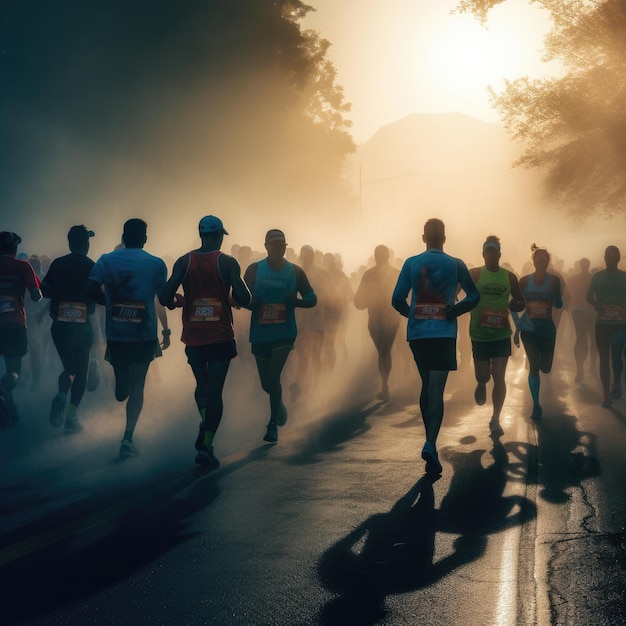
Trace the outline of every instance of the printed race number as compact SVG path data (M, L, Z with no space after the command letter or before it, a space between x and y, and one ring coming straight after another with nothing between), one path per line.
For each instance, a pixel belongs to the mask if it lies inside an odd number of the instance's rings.
M84 324L87 320L87 306L85 303L77 302L60 302L58 308L57 320L63 322L77 323Z
M281 303L275 304L264 304L259 307L258 312L258 324L281 324L286 323L286 309L285 304Z
M190 322L208 322L219 321L221 318L222 305L220 300L213 298L195 298L192 303L192 308L190 316Z
M446 305L441 303L416 303L414 314L415 319L426 320L445 320L445 313Z
M141 302L126 302L122 303L114 303L112 307L111 317L113 321L127 323L142 323L145 317L145 303Z

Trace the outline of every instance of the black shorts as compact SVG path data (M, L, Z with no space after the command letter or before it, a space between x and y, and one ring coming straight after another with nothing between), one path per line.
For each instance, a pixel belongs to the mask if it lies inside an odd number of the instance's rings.
M70 370L75 373L75 368L78 363L87 363L94 338L94 335L90 320L83 324L53 321L51 327L51 334L58 353L65 370Z
M237 356L237 353L235 340L224 342L199 346L186 346L185 351L189 364L192 368L201 367L210 362L218 362L230 360Z
M488 361L494 358L506 358L511 356L511 337L500 340L487 342L473 341L472 339L472 345L473 357L475 361Z
M135 342L108 341L105 358L113 367L135 364L143 364L150 363L155 357L159 357L162 354L158 339L147 341Z
M0 326L0 354L7 358L20 358L26 355L28 348L26 327L20 324L8 324L10 325Z
M456 353L456 338L444 338L431 338L414 340L408 341L418 369L423 370L450 371L457 370Z
M556 336L552 337L545 337L532 332L525 331L521 331L520 336L524 346L535 346L540 354L553 354L555 349Z
M292 349L295 339L281 339L273 342L252 344L251 347L252 354L256 357L266 360L270 360L275 349L287 348Z

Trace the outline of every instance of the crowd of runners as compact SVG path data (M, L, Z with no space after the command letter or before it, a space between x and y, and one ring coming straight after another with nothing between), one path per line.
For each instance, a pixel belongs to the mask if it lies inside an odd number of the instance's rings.
M590 260L582 257L569 272L555 266L547 249L532 245L530 262L518 272L501 261L501 241L495 234L484 237L481 264L469 264L444 252L445 224L436 217L425 222L422 238L426 249L400 261L386 245L377 245L369 262L349 277L344 271L340 255L303 245L298 252L289 246L284 232L274 228L266 231L262 255L248 246L232 245L229 255L221 251L227 231L220 218L210 214L199 221L200 246L176 259L169 273L165 261L143 249L148 237L147 222L134 217L123 225L121 244L94 262L88 255L93 232L83 225L71 226L67 236L70 253L53 260L20 253L21 236L9 231L0 232L0 350L6 369L0 380L0 428L17 427L20 415L13 398L27 368L31 391L38 391L43 373L42 357L49 337L58 355L58 391L50 401L49 424L72 435L83 430L78 411L86 389L96 389L103 358L112 368L115 400L125 403L126 420L118 454L124 459L139 455L133 437L143 407L145 381L152 361L171 345L168 311L179 309L186 357L195 381L194 397L200 420L195 446L197 464L210 468L220 465L212 446L223 415L223 391L232 359L239 355L245 373L256 376L268 399L264 442L278 443L279 429L287 424L289 401L283 396L284 371L291 353L296 353L288 387L291 401L320 391L320 380L348 360L348 329L355 310L367 311L367 329L376 352L380 384L376 397L381 402L391 401L390 377L399 340L408 342L421 382L419 404L426 437L422 453L427 473L441 473L436 443L444 412L444 391L448 376L470 349L476 383L474 401L484 406L490 384L492 411L489 428L495 438L504 434L499 418L506 399L506 372L513 345L524 346L533 419L542 419L541 376L551 372L562 311L568 311L576 383L582 383L587 375L598 376L603 408L622 396L623 357L626 346L626 272L620 269L620 251L615 245L604 249L604 266L592 269Z

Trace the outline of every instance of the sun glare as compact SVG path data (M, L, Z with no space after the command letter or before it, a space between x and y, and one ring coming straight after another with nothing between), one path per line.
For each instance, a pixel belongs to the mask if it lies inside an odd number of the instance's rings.
M455 98L470 101L478 99L485 100L487 86L501 87L504 78L516 78L519 74L519 69L523 67L525 51L522 41L509 30L505 32L501 29L490 30L483 27L473 19L466 16L456 16L451 18L443 29L433 33L431 42L428 48L427 57L416 61L421 64L426 64L433 83L442 91Z

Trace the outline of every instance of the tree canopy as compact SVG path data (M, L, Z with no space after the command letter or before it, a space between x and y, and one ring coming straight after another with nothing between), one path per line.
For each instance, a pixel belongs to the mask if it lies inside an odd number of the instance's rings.
M503 93L491 91L492 101L512 136L524 143L525 152L516 165L546 170L545 185L548 198L565 208L574 219L581 221L593 213L608 216L626 213L626 4L621 0L533 0L551 13L553 27L545 42L545 61L559 60L565 70L559 78L539 80L522 77L507 81ZM459 11L472 13L484 21L488 10L503 0L465 0L459 4Z
M0 10L3 46L0 52L0 137L3 143L0 179L7 201L17 210L50 200L50 195L62 196L65 202L93 202L99 196L114 196L123 204L127 195L148 204L165 191L172 197L181 191L201 202L235 196L240 204L245 191L259 202L292 203L295 198L314 198L339 184L344 159L354 148L347 117L349 109L327 54L329 43L301 27L301 21L312 8L297 0L151 0L147 2L80 0L6 0Z

